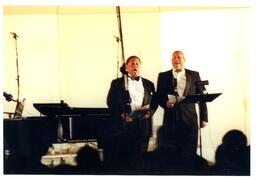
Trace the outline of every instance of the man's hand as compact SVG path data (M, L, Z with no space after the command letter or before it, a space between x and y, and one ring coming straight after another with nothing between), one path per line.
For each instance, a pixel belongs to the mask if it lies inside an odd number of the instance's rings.
M122 113L121 116L124 122L125 121L127 123L129 123L133 121L133 120L129 115L128 113Z
M150 118L150 111L145 111L144 113L144 117L141 119L146 120Z
M167 109L168 108L173 108L174 104L174 103L169 101L168 99L166 102Z
M204 128L207 124L207 122L206 121L202 121L200 127L200 128Z

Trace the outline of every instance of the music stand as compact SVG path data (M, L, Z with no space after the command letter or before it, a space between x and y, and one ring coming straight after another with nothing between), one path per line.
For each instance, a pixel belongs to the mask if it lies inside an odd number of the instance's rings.
M59 116L61 115L68 114L71 109L68 105L68 104L62 102L60 103L34 103L33 105L35 108L36 109L41 113L39 114L45 115L50 117L55 116Z
M186 104L193 103L197 103L199 107L199 123L201 126L201 118L200 114L202 113L200 113L201 107L201 103L211 102L220 95L223 93L214 93L212 94L202 94L190 95L183 98L180 102L181 103ZM202 144L201 131L201 127L199 127L199 144L200 152L200 156L202 156Z
M210 102L212 101L220 95L223 93L215 93L211 94L201 94L191 95L184 97L182 101L180 102L185 104L187 103L191 103L206 102Z
M62 99L60 103L34 103L33 105L40 113L41 114L46 115L46 116L57 120L57 134L58 138L57 140L61 142L61 141L65 140L63 138L63 129L62 118L71 114L71 109L68 104L66 104ZM69 118L69 138L72 139L72 120L73 119Z

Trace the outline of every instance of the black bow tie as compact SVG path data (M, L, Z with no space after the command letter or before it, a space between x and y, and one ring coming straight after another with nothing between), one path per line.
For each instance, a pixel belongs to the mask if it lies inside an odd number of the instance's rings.
M130 76L128 77L132 79L130 80L134 80L139 81L140 77L139 76L137 77L130 77Z
M176 73L178 73L182 71L181 69L178 69L174 70Z

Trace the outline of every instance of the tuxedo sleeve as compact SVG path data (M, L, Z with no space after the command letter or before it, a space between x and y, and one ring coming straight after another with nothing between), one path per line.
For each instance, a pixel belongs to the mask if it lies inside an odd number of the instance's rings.
M118 100L118 82L115 80L114 79L111 83L110 89L109 89L107 97L107 104L109 109L111 113L117 112L117 108L118 110L120 107L118 108L119 104L117 100Z
M155 87L153 83L151 81L150 86L151 91L152 95L152 98L150 104L150 108L152 112L153 115L156 110L157 110L158 106L156 94Z
M202 120L208 122L208 112L206 102L202 102L201 104L200 102L200 120ZM197 86L196 89L196 94L204 94L202 93L206 90L205 86ZM201 81L201 79L199 73L197 73L196 81Z
M164 76L164 74L160 73L159 72L157 83L157 87L156 98L158 103L162 108L166 109L166 101L168 100L167 91L168 88L166 86L166 80Z

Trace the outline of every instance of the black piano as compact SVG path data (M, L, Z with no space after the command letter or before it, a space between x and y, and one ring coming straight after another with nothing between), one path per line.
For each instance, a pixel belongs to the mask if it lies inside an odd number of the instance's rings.
M54 126L56 130L56 135L57 135L56 139L62 141L62 140L75 141L83 140L96 139L103 136L105 132L105 125L110 115L108 108L91 108L69 107L66 103L60 102L62 103L54 103L50 104L46 103L45 104L41 103L36 103L32 105L40 112L42 117L46 117L50 120L54 122Z
M98 147L101 148L103 139L108 130L108 120L110 115L108 109L109 108L91 108L69 107L66 103L60 102L62 103L36 103L32 105L40 112L40 116L32 117L25 117L14 119L4 119L4 145L6 149L16 152L30 153L30 146L33 144L45 141L46 140L52 143L71 142L83 142L93 140L97 140Z

